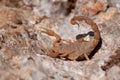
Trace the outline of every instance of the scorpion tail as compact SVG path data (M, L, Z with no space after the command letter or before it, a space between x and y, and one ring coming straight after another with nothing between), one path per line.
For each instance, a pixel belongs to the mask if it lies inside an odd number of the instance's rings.
M88 24L89 24L93 31L94 31L94 35L95 43L96 44L99 42L100 38L100 33L97 25L95 25L97 24L93 22L90 18L82 16L74 16L71 20L71 24L76 25L74 24L78 24L77 21L84 21Z

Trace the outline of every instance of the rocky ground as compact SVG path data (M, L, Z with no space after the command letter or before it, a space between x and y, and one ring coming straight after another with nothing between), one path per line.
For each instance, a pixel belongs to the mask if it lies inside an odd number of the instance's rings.
M0 0L0 80L120 80L120 0ZM90 60L76 60L72 61L67 59L62 58L54 58L47 56L47 50L52 49L53 43L55 41L55 37L46 34L41 32L41 28L46 28L51 30L58 34L63 40L75 42L77 34L83 34L87 33L91 30L85 22L81 24L77 25L72 25L70 22L71 18L75 16L80 16L80 15L89 17L97 24L101 35L101 39L98 45L89 57L90 57ZM83 39L90 41L90 36L87 36Z

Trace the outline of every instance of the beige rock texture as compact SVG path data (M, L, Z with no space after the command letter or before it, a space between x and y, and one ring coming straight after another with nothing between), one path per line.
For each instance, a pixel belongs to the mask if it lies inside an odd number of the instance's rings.
M120 0L0 0L0 80L120 80ZM46 28L51 30L58 34L63 40L70 41L74 43L78 34L82 35L87 33L93 30L84 22L79 23L79 25L72 25L70 22L71 18L75 16L82 16L86 16L93 20L98 26L101 35L101 39L98 45L89 57L90 57L90 60L76 60L72 61L64 58L53 58L46 55L48 50L52 49L55 38L54 36L51 36L41 32L41 28ZM84 36L84 40L90 41L90 37L89 35L85 37Z

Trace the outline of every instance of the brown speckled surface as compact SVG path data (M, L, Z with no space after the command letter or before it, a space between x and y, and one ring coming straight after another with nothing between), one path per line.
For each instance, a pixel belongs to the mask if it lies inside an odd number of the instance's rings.
M120 44L120 11L119 7L120 5L120 1L118 0L88 0L77 0L75 6L72 11L69 5L67 5L71 0L16 0L0 0L0 80L119 80L120 78L120 62L119 50ZM101 35L102 42L100 48L95 53L89 61L84 60L82 61L72 61L50 57L45 55L44 48L49 49L52 47L52 44L55 39L54 37L50 37L50 36L43 33L41 33L40 29L41 27L45 27L50 29L54 31L61 36L62 39L74 41L76 40L76 35L86 33L92 30L84 24L80 24L80 28L76 25L71 25L70 20L74 15L84 15L89 17L90 18L97 24L100 31ZM86 9L90 8L91 10L87 12L81 12L81 9ZM100 2L104 5L99 7L98 3L95 2ZM66 15L66 13L69 8L71 11L70 13ZM89 36L88 36L84 39L89 41ZM94 6L90 5L94 3ZM83 4L87 4L85 5L83 7ZM99 8L99 10L95 10L98 9Z

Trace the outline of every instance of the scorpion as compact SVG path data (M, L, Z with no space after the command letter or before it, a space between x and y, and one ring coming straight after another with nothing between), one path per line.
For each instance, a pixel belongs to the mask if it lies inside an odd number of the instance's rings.
M88 57L98 44L100 40L100 32L97 25L95 25L97 24L93 22L90 18L82 16L75 16L71 19L71 23L72 25L79 24L78 22L83 21L84 21L88 24L89 24L93 31L94 31L94 35L91 41L91 38L90 41L87 41L82 38L76 39L77 40L73 42L69 41L68 40L68 44L63 43L61 37L53 31L49 29L45 28L42 27L41 29L41 33L42 32L51 36L53 36L57 39L53 42L53 47L50 49L46 49L46 51L47 55L53 58L58 58L56 57L63 58L71 60L77 60L85 58L86 60L90 60L89 57Z

